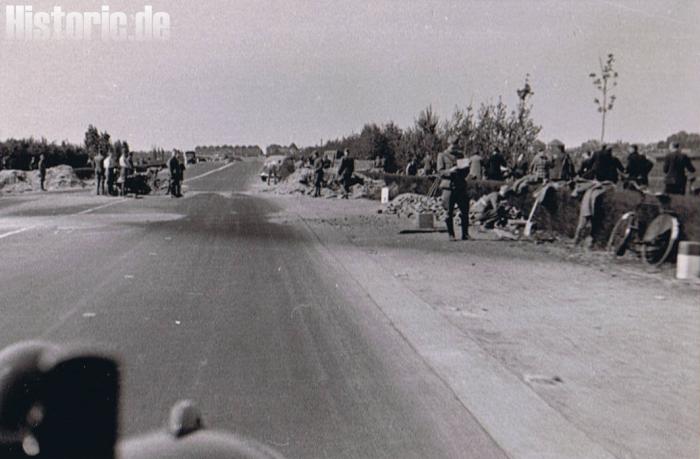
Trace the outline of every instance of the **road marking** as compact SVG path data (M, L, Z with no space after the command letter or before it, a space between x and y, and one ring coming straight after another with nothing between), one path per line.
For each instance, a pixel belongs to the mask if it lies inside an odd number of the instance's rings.
M183 183L187 183L191 181L199 179L226 169L233 166L237 162L232 162L218 168L201 174L184 180Z
M107 203L93 208L87 209L85 210L72 215L72 216L83 215L88 214L94 211L98 210L118 204L127 201L126 197L122 199Z
M6 238L32 229L36 226L29 226L12 231L2 234L0 234L0 239Z

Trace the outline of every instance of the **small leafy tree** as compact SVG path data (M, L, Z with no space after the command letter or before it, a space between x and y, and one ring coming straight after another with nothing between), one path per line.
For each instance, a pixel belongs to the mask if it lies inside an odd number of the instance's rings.
M98 147L100 152L103 156L107 156L112 149L111 136L107 131L104 131L100 134Z
M607 59L605 63L599 58L600 70L600 74L593 72L588 75L593 80L593 84L603 97L595 97L594 102L598 108L598 112L602 114L601 143L604 143L606 117L607 113L613 109L616 98L615 94L609 94L617 85L618 72L614 70L613 66L615 61L613 53L607 55Z
M414 124L417 142L416 149L418 153L427 157L432 157L438 153L441 148L441 144L438 130L440 122L439 117L433 110L432 106L429 105L426 109L422 110L419 115Z
M84 144L87 152L90 157L94 157L98 151L100 146L100 135L96 127L90 124L85 134Z
M523 88L517 90L518 102L517 110L513 111L509 121L507 150L514 163L520 154L526 154L535 149L535 143L541 130L541 126L537 125L532 118L532 105L530 100L534 94L530 81L530 75L527 73Z

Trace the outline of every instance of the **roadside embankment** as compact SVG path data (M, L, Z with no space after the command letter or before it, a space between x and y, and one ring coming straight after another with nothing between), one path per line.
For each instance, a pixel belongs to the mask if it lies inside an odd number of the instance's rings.
M574 237L579 217L580 199L572 196L571 189L564 187L549 194L535 217L535 222L539 230L550 231L570 238ZM594 243L599 246L604 246L615 223L626 212L635 209L642 199L640 193L620 189L604 194L596 204L595 221L592 235ZM673 196L670 203L670 210L677 215L681 223L683 233L682 238L689 240L700 240L700 198L692 196ZM368 173L373 179L383 179L387 187L393 187L396 194L411 193L427 195L435 179L431 177L409 177L400 175ZM468 181L468 192L470 199L477 199L482 195L499 189L503 182L483 180L485 181ZM533 187L527 193L509 198L511 203L526 213L534 205ZM659 210L654 199L647 196L645 204L638 209L642 214L642 221L648 221L658 214ZM378 200L380 196L375 193L367 196Z

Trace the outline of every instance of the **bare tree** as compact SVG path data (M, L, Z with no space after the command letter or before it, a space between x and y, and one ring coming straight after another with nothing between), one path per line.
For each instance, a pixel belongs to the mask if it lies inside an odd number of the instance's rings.
M613 65L615 61L613 53L607 55L607 59L605 63L599 58L600 74L592 73L588 75L593 81L594 85L602 95L602 100L599 98L595 98L594 101L598 108L598 112L602 114L601 143L604 143L606 117L607 113L613 109L616 96L610 93L617 85L618 72L614 70Z

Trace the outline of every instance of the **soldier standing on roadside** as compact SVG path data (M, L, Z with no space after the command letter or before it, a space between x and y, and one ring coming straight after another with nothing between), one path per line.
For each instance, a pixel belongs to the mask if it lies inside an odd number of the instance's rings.
M692 173L696 172L695 168L687 155L681 152L679 143L673 142L670 147L670 152L666 155L663 170L665 174L665 192L668 194L684 195L686 191L687 177L686 170Z
M442 202L443 206L447 211L447 216L445 220L448 232L449 238L452 241L456 240L453 217L455 206L459 207L462 233L461 240L469 240L468 230L469 222L469 202L466 190L466 177L468 173L468 164L464 164L460 168L457 159L463 156L459 149L459 139L456 135L449 138L450 146L444 151L438 154L437 161L437 170L441 177L440 186L442 193Z
M653 167L653 163L643 155L638 152L638 145L629 145L628 150L627 165L625 170L628 180L635 183L640 186L648 186L648 175Z
M338 176L340 177L343 188L343 199L348 199L349 195L352 178L354 171L354 159L351 157L349 149L345 149L344 154L339 167L338 172Z
M108 195L113 196L114 194L115 173L116 161L115 154L113 151L109 151L103 163L106 174L107 189Z
M169 190L172 197L181 197L180 188L181 174L182 170L177 156L177 152L173 150L171 157L168 161L167 165L170 173L170 183Z
M98 195L102 194L103 196L105 193L105 169L104 164L105 158L99 150L93 159L96 182L96 194Z
M314 155L314 161L313 165L314 171L314 197L321 197L321 188L323 180L324 174L324 168L323 159L319 152L315 150Z
M45 187L46 171L46 162L45 155L41 153L40 158L38 164L39 175L40 179L40 186L42 191L46 191Z
M612 153L612 147L608 145L603 145L602 149L594 153L593 158L592 170L594 175L595 180L602 182L603 181L610 181L616 184L619 180L619 172L623 172L624 168L621 162Z
M180 187L184 181L184 177L186 168L187 168L186 163L186 156L183 154L178 156L178 159L180 163L180 173L179 177L180 181ZM181 191L180 189L180 194L182 194Z

